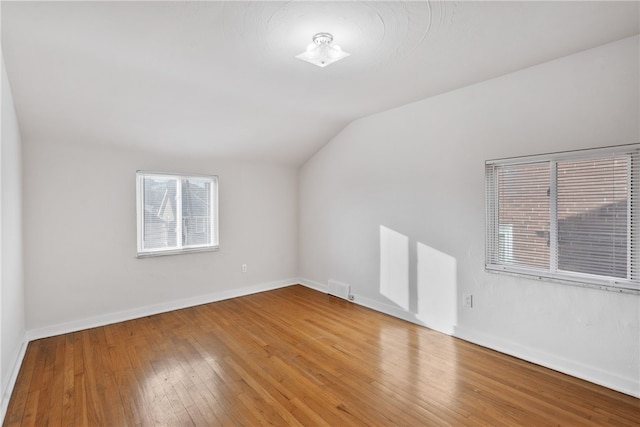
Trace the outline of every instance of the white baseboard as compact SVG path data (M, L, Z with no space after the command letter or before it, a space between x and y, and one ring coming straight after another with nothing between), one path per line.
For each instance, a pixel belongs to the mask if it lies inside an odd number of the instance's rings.
M444 330L439 330L423 322L413 314L391 305L355 294L354 302L377 311L423 326L436 330L493 350L578 378L630 395L640 399L640 379L633 380L595 367L579 363L573 360L564 358L515 343L487 335L457 327L452 334Z
M74 321L26 331L24 343L15 358L10 379L2 392L0 420L4 419L8 405L29 341L133 319L194 306L276 289L296 284L300 284L320 292L327 293L328 285L302 278L292 278L279 281L260 284L159 304ZM453 336L461 339L579 378L640 398L640 383L631 379L543 352L481 333L457 327ZM413 314L388 304L359 295L354 295L354 303L422 326L427 326Z
M29 341L106 325L148 316L209 303L239 297L289 286L298 283L297 277L283 280L253 285L245 287L217 292L189 298L157 304L119 312L111 313L45 327L28 330L26 334L26 340Z
M469 330L456 326L453 332L441 330L438 331L472 343L560 372L636 397L640 399L640 379L631 379L591 366L579 363L575 361L544 352L499 338L478 332ZM426 324L413 314L395 306L359 295L354 294L354 303L358 304L403 320L436 330L439 329ZM306 279L300 278L299 283L316 290L327 293L328 286Z
M16 383L19 372L22 365L28 344L28 342L25 338L14 358L12 365L11 373L7 382L2 385L2 390L0 408L0 424L3 424L5 418L11 396Z
M428 327L424 322L417 318L415 314L404 310L395 306L356 294L352 294L354 299L351 302L400 319L423 326ZM315 290L325 293L329 293L329 288L328 284L324 284L303 278L299 278L298 283Z
M327 293L328 289L328 285L313 281L303 278L297 278L297 283L320 292Z
M8 406L26 351L29 342L34 340L106 325L147 316L228 299L281 288L299 283L298 277L278 281L253 285L241 288L223 291L185 299L147 306L135 309L101 315L45 327L33 329L26 331L23 343L15 358L10 378L3 386L1 392L0 420L4 420Z
M422 326L429 327L422 322L412 313L398 307L375 300L370 298L355 294L353 294L354 299L351 301L357 304L394 317Z
M462 328L456 327L454 336L469 342L540 365L614 390L636 397L640 399L640 379L635 380L628 378L568 359L551 354L496 337Z

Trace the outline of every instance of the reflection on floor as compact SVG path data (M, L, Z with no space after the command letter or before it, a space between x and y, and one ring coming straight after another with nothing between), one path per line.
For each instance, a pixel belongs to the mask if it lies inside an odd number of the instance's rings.
M553 424L640 425L640 413L636 399L358 306L300 286L295 286L35 341L30 344L5 418L5 426L30 425L123 426L130 425L199 426L256 425L485 425L542 425Z

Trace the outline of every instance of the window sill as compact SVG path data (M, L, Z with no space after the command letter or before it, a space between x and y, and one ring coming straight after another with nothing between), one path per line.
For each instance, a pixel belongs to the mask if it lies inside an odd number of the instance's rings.
M486 273L505 275L527 279L542 281L580 287L598 289L620 293L640 295L640 288L634 288L632 284L626 284L622 283L618 285L613 285L603 281L599 283L589 282L576 277L577 278L570 278L546 276L542 271L540 275L533 272L522 272L500 269L502 268L493 268L489 266L485 266Z
M164 256L185 254L190 253L207 252L218 251L220 246L207 246L205 247L187 248L183 249L169 250L154 251L146 252L138 252L135 258L146 258Z

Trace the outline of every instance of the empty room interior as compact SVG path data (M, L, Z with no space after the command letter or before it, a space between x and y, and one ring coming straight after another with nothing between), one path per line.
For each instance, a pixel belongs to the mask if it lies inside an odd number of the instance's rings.
M3 425L333 425L640 425L640 255L638 251L640 175L640 1L341 1L55 2L0 1L2 49L0 184L0 378Z

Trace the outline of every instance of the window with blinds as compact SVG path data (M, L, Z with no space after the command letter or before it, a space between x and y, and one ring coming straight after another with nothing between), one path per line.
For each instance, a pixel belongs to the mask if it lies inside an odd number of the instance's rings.
M137 211L138 223L137 250L138 256L164 255L215 249L218 249L217 176L189 176L144 172L137 172Z
M486 269L490 271L514 273L576 284L591 285L623 291L640 291L636 230L638 226L636 216L639 145L560 153L548 155L486 161Z

